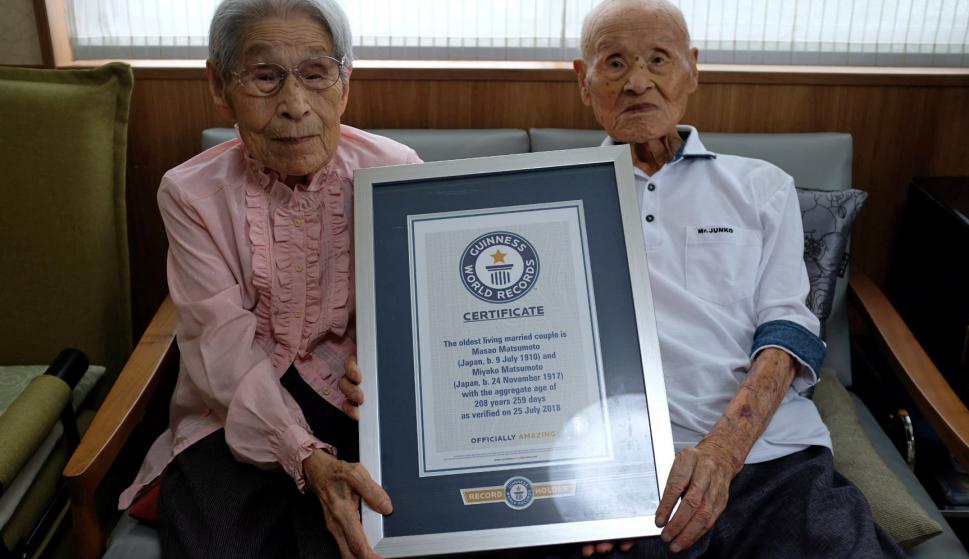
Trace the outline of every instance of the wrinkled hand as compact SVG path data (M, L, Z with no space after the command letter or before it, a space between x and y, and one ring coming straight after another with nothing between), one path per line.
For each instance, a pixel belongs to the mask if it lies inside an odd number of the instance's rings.
M582 557L588 558L595 554L607 554L613 551L614 547L616 547L615 543L611 541L605 541L603 542L583 544L581 551ZM617 545L622 552L628 552L634 546L635 542L632 540L624 540Z
M379 485L374 482L365 468L358 463L345 462L321 450L317 450L302 462L307 484L317 496L323 509L327 529L335 537L342 559L380 559L369 545L363 530L359 510L360 497L374 510L382 514L390 514L393 509L390 497Z
M656 513L656 525L663 528L660 538L670 545L670 550L675 553L690 547L709 531L725 508L728 500L730 483L743 466L736 464L727 445L712 435L702 441L694 448L683 450L676 456ZM676 502L681 499L680 505L672 519L667 522Z
M345 361L345 374L338 384L341 391L346 398L342 406L343 413L352 419L359 421L360 412L358 407L364 402L364 394L362 389L359 385L362 380L362 374L359 368L355 354L351 354Z

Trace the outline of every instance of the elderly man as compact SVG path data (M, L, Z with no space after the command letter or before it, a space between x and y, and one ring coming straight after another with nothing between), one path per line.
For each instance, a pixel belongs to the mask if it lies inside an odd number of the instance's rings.
M902 551L873 523L865 497L833 469L829 434L812 403L801 394L814 383L825 353L817 319L803 304L809 287L802 259L802 228L793 179L767 162L709 152L694 127L678 125L698 84L697 49L691 47L685 20L677 8L664 0L605 0L588 15L582 29L582 58L573 61L582 99L609 135L604 145L627 144L632 152L677 456L655 516L662 535L635 543L637 553L648 556L793 557L899 557ZM612 551L612 543L584 545L583 556ZM634 542L624 542L619 548L628 550Z

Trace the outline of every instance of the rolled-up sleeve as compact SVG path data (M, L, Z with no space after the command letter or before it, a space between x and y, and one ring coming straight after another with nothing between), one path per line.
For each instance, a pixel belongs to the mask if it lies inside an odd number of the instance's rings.
M818 335L820 328L819 319L804 305L810 286L803 260L803 227L793 180L786 176L785 181L766 201L759 210L763 231L763 245L756 296L757 327L751 350L752 357L767 347L779 348L792 355L801 364L792 386L801 393L815 384L826 353L825 345Z
M298 405L282 386L268 356L256 342L256 316L244 307L242 286L226 260L226 249L217 245L209 230L226 224L206 223L175 181L167 176L162 181L158 195L158 203L169 240L167 268L170 293L177 310L177 341L182 361L182 382L192 382L207 405L224 423L226 442L237 459L267 469L281 467L303 488L302 461L318 448L330 449L314 437Z

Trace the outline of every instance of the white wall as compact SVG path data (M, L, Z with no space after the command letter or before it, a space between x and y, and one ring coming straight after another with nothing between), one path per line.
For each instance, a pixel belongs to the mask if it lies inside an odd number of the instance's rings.
M17 65L42 65L43 63L33 6L33 0L0 0L0 46L0 64Z

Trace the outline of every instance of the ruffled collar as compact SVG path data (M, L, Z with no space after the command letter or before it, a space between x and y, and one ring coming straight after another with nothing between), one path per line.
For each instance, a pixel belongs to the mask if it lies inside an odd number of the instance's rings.
M311 177L309 184L292 189L280 181L280 174L264 165L249 153L241 141L247 175L251 178L246 186L246 216L252 256L253 284L259 295L254 312L257 318L257 340L270 354L280 375L316 335L331 332L341 338L347 330L353 299L350 222L352 206L345 197L352 191L346 188L347 164L343 152L338 149L329 163ZM305 299L294 306L296 273L289 265L296 252L306 253ZM301 249L295 246L290 226L291 212L300 212L306 237ZM303 211L302 204L314 198L323 211ZM273 200L280 205L275 211L276 220L271 219ZM280 264L274 281L274 262Z

